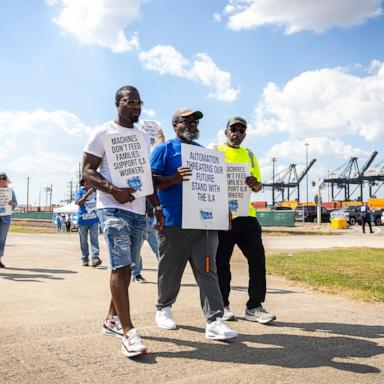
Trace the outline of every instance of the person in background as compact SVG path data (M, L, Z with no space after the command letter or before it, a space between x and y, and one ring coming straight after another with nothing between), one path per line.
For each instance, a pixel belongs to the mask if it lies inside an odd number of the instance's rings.
M75 203L79 206L78 215L78 228L82 257L81 255L82 266L89 266L89 256L88 233L89 233L92 255L92 267L96 267L103 263L99 255L98 229L99 223L96 210L96 191L87 181L86 183L83 178L80 181L80 187L76 192L74 196Z
M371 213L370 209L367 204L368 203L364 203L361 207L361 218L362 228L362 232L365 233L365 227L366 223L368 224L370 231L370 233L373 233L371 222Z
M0 210L0 268L5 268L2 259L4 255L5 244L9 228L11 221L11 215L2 215ZM12 182L8 178L6 172L0 172L0 188L8 188L8 185ZM11 196L11 200L8 201L8 206L9 204L12 208L13 211L16 208L17 202L15 194L12 189Z
M70 232L71 230L71 219L70 214L66 214L65 217L64 221L66 229L66 232Z
M55 222L56 232L61 232L62 230L62 219L60 215L58 213L55 217L54 222Z
M159 257L158 234L156 228L156 222L152 207L147 199L146 204L146 224L145 228L143 232L143 237L141 246L141 250L144 243L145 239L149 244L158 262ZM143 268L142 257L140 253L137 261L136 259L135 267L132 272L132 281L138 283L145 283L146 281L141 274ZM157 137L159 142L161 143L165 141L165 136L162 130L160 129ZM153 140L152 144L155 143L155 138L151 137Z
M157 260L159 259L159 255L158 236L156 228L156 222L152 207L147 200L146 205L146 225L142 237L141 250L145 239L147 241L151 249ZM141 253L138 259L132 272L132 278L133 282L140 283L145 283L146 281L141 274L143 268L142 259Z
M230 260L233 253L234 245L238 246L247 260L249 270L248 299L245 311L245 319L265 324L269 323L276 319L275 315L268 312L262 305L265 299L266 291L266 278L265 255L261 234L261 227L256 217L256 211L250 203L248 216L240 217L233 217L231 227L228 231L219 231L219 243L216 256L217 267L220 287L225 307L224 316L224 320L234 320L235 316L230 310L229 303L230 285L231 279ZM238 115L230 118L227 124L225 132L227 140L225 144L217 146L217 149L225 153L225 158L227 163L242 163L249 164L251 174L245 180L245 184L254 192L258 192L262 189L259 165L255 155L248 149L241 145L246 136L247 121Z

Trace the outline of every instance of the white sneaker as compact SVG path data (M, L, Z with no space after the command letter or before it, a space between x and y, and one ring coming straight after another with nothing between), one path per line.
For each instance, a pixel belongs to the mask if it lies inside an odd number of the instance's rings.
M137 329L133 328L128 333L128 337L123 337L122 342L121 352L126 356L130 358L135 356L144 355L148 353L147 347L143 344L141 337Z
M228 307L224 307L224 309L223 320L228 321L234 321L236 318L233 312L231 312L229 306Z
M156 324L161 328L167 329L171 330L176 329L176 323L174 322L171 307L168 306L156 311L156 315L155 320Z
M246 309L245 318L247 320L257 322L263 324L267 324L271 322L276 319L275 315L268 312L261 306L253 309Z
M238 332L231 330L228 326L224 324L224 322L222 318L216 318L216 320L207 324L206 326L205 337L209 339L224 340L230 339L238 336Z
M123 338L124 336L121 324L118 316L113 316L112 319L106 319L103 324L102 330L103 334L120 338Z

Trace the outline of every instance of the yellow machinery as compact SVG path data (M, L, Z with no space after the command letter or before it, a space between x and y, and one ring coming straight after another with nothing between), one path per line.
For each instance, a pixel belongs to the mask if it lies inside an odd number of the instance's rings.
M347 220L344 218L333 218L331 221L331 227L337 229L346 229L348 227Z

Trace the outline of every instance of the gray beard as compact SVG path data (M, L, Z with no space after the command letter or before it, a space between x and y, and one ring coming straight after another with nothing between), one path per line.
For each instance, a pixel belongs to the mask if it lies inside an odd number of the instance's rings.
M189 141L193 141L199 138L199 131L197 130L196 132L192 132L185 130L181 130L180 132L179 130L179 135L185 139Z
M227 142L230 147L236 148L240 148L240 145L236 145L232 143L229 141Z

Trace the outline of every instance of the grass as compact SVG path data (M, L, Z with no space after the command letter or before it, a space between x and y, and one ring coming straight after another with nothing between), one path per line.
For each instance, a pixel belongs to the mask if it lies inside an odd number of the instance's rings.
M281 253L273 255L267 257L267 271L274 274L283 276L291 280L296 281L327 292L344 294L361 300L384 303L384 249L360 248L337 248L325 250L285 253Z
M49 234L54 233L54 229L52 229L44 227L36 227L23 225L17 224L12 224L10 227L9 232L18 233L40 234L44 233Z

